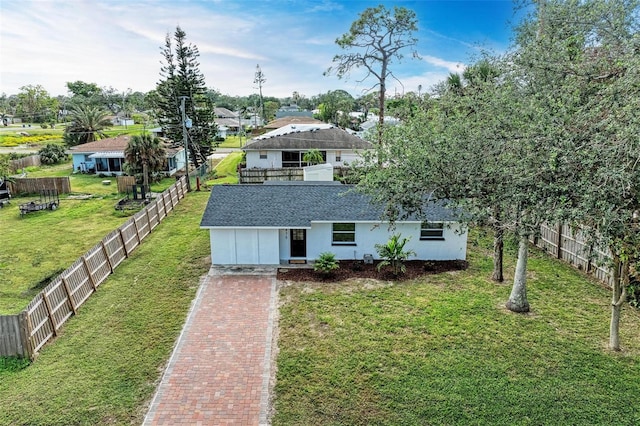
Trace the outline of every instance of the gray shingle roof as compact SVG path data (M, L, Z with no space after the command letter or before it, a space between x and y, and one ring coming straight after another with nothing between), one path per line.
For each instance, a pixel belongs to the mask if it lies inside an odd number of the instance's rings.
M354 191L352 185L330 185L309 181L306 185L280 185L276 184L264 185L245 184L239 185L217 185L212 187L211 194L200 225L202 227L268 227L287 228L310 227L312 221L349 222L364 221L381 221L382 209L372 204L368 196ZM455 221L453 213L441 204L431 203L426 209L426 217L431 221Z
M266 150L273 149L278 150L287 149L300 150L317 149L321 150L332 149L343 150L370 149L374 146L371 143L338 128L331 128L327 129L322 129L296 132L265 138L265 134L258 139L251 140L245 147L244 150Z

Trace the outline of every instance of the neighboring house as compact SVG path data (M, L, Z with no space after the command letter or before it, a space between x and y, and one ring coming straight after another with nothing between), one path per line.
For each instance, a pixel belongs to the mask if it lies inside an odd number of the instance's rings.
M117 174L118 175L123 174L123 167L125 160L124 152L130 140L130 136L126 135L100 140L79 145L70 148L69 152L72 156L73 162L73 168L75 172L92 173L98 174L103 173ZM173 148L166 146L166 161L162 172L170 176L174 174L185 166L185 153L184 148Z
M281 128L288 125L316 124L326 124L320 120L311 117L301 116L303 117L287 116L285 117L279 118L269 122L264 127L265 131L269 131Z
M246 168L274 168L303 167L307 165L303 160L304 154L310 150L317 149L322 153L325 162L337 167L346 166L360 158L361 152L373 148L372 144L341 129L325 123L318 124L304 124L288 125L264 134L253 139L247 143L243 149L246 154Z
M375 244L385 244L394 233L410 239L404 250L415 250L416 256L410 259L431 260L466 260L467 231L456 220L454 214L440 203L430 202L424 212L428 222L417 218L403 221L396 221L394 229L389 229L389 223L381 220L383 210L371 203L368 196L354 191L352 186L331 182L280 182L260 185L214 185L199 227L210 231L211 261L213 265L276 265L292 263L311 263L324 252L333 252L338 260L363 259L366 254L378 259Z
M369 137L376 139L376 127L379 122L379 116L370 113L368 119L360 124L360 130L354 134L364 138ZM392 116L385 116L384 121L385 125L389 125L394 126L399 124L400 120Z

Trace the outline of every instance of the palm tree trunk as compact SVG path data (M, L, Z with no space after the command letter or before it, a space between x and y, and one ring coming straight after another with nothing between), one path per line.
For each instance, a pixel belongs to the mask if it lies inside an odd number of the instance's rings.
M148 166L146 161L144 161L143 164L143 183L144 189L147 193L149 189L149 181L148 170Z
M527 298L526 285L527 259L528 259L528 235L520 235L518 255L512 290L509 299L506 304L506 308L514 312L522 313L529 312L530 308Z

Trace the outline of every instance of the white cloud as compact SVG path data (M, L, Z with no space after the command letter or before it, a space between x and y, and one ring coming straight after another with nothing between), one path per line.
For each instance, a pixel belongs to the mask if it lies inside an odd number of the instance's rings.
M450 73L460 73L465 70L465 65L459 62L447 61L447 60L428 55L421 55L422 59L427 63L434 66L439 68L443 68L447 69Z

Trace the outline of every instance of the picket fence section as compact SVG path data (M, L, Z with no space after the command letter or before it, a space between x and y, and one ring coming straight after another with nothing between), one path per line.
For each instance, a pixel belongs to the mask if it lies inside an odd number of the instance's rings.
M541 226L540 235L531 240L537 247L541 248L551 255L568 263L579 269L592 274L599 280L610 286L611 284L612 275L608 264L612 257L609 250L590 243L583 230L579 228L574 228L566 224L554 226L545 224Z
M114 271L116 267L126 259L167 215L186 194L186 178L183 177L120 227L110 233L57 277L38 294L21 314L15 315L0 316L0 356L19 356L32 358L49 340L57 335L58 331L69 318L77 313L78 309Z

